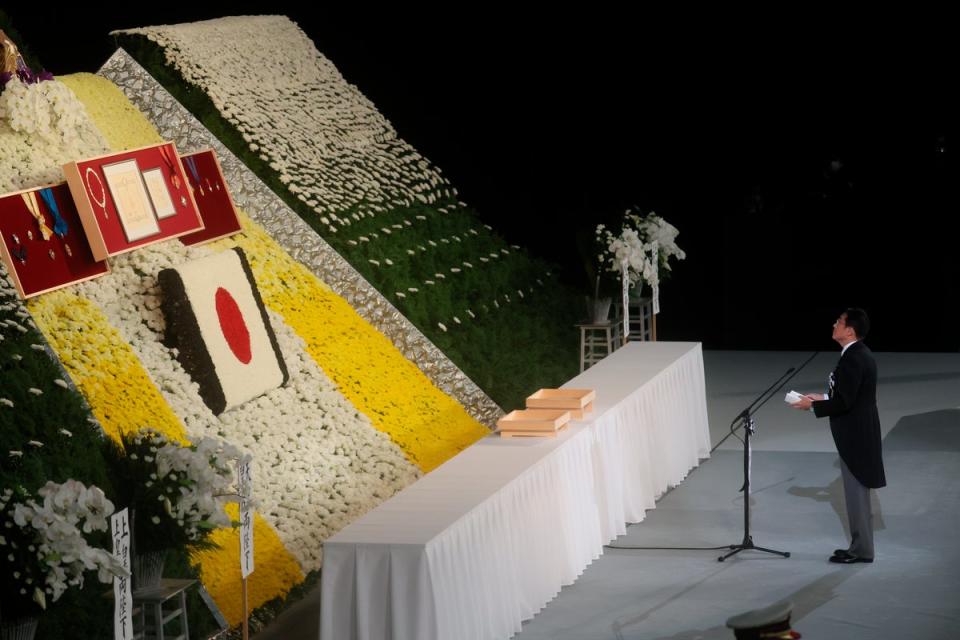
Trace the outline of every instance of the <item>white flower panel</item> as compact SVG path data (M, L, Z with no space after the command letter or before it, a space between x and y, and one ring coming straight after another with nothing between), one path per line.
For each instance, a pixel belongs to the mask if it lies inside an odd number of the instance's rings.
M189 82L203 89L224 118L236 128L250 148L276 172L289 191L328 221L331 234L352 222L344 213L355 206L363 217L393 207L409 206L414 202L431 203L454 192L438 170L406 142L398 138L392 126L354 85L349 84L299 27L284 16L242 16L177 25L140 28L122 32L145 36L164 49L166 60Z

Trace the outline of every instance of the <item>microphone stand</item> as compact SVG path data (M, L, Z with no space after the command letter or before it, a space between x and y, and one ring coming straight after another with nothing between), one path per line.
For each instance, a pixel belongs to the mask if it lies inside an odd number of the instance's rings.
M711 451L715 450L729 437L734 434L736 421L741 421L744 431L744 483L741 490L744 494L744 535L741 544L729 545L730 552L718 558L720 562L744 550L755 550L782 556L786 558L790 558L790 552L779 551L757 546L754 544L750 531L750 498L751 462L752 456L750 438L755 432L754 414L788 382L820 353L816 352L799 367L791 367L776 381L761 394L731 422L730 433L719 442Z

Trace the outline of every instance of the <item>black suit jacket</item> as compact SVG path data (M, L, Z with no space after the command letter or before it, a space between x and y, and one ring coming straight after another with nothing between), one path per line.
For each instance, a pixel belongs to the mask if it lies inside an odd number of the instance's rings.
M813 409L817 417L829 416L832 434L839 454L853 475L866 487L878 488L886 485L882 456L881 431L876 399L877 383L877 367L871 351L866 345L859 341L850 346L840 359L833 373L833 384L827 400L813 402Z

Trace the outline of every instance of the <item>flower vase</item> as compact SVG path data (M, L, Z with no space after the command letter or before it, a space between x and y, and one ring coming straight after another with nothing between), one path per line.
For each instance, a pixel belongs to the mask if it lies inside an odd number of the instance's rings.
M138 554L133 557L131 565L132 581L132 589L137 590L159 587L162 577L167 550L163 549L158 551L149 552L144 554Z
M601 324L608 321L609 313L611 307L612 299L608 298L587 298L588 316L591 322L597 324Z
M636 284L636 285L629 289L629 300L632 302L636 302L640 301L643 296L644 283L641 281Z
M32 640L35 636L39 621L39 617L25 617L8 621L4 619L0 624L0 640Z

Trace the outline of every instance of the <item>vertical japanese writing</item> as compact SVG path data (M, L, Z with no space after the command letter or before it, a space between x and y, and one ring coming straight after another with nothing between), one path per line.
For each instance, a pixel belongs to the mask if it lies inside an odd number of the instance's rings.
M628 262L625 260L621 262L622 284L623 327L623 342L624 344L629 340L630 326L629 301L629 291L630 285L628 267Z
M130 535L128 513L127 508L111 516L111 529L113 545L113 553L122 563L128 574L127 576L115 576L114 581L114 639L119 640L133 639L132 616L132 593L129 575L131 565L130 552Z
M660 311L659 294L659 278L657 277L652 286L652 311L653 315L658 315ZM659 253L657 244L655 241L653 244L651 260L655 270L659 270Z
M241 572L244 579L254 571L253 513L252 502L252 473L250 461L245 461L238 465L239 488L240 496L241 558Z

